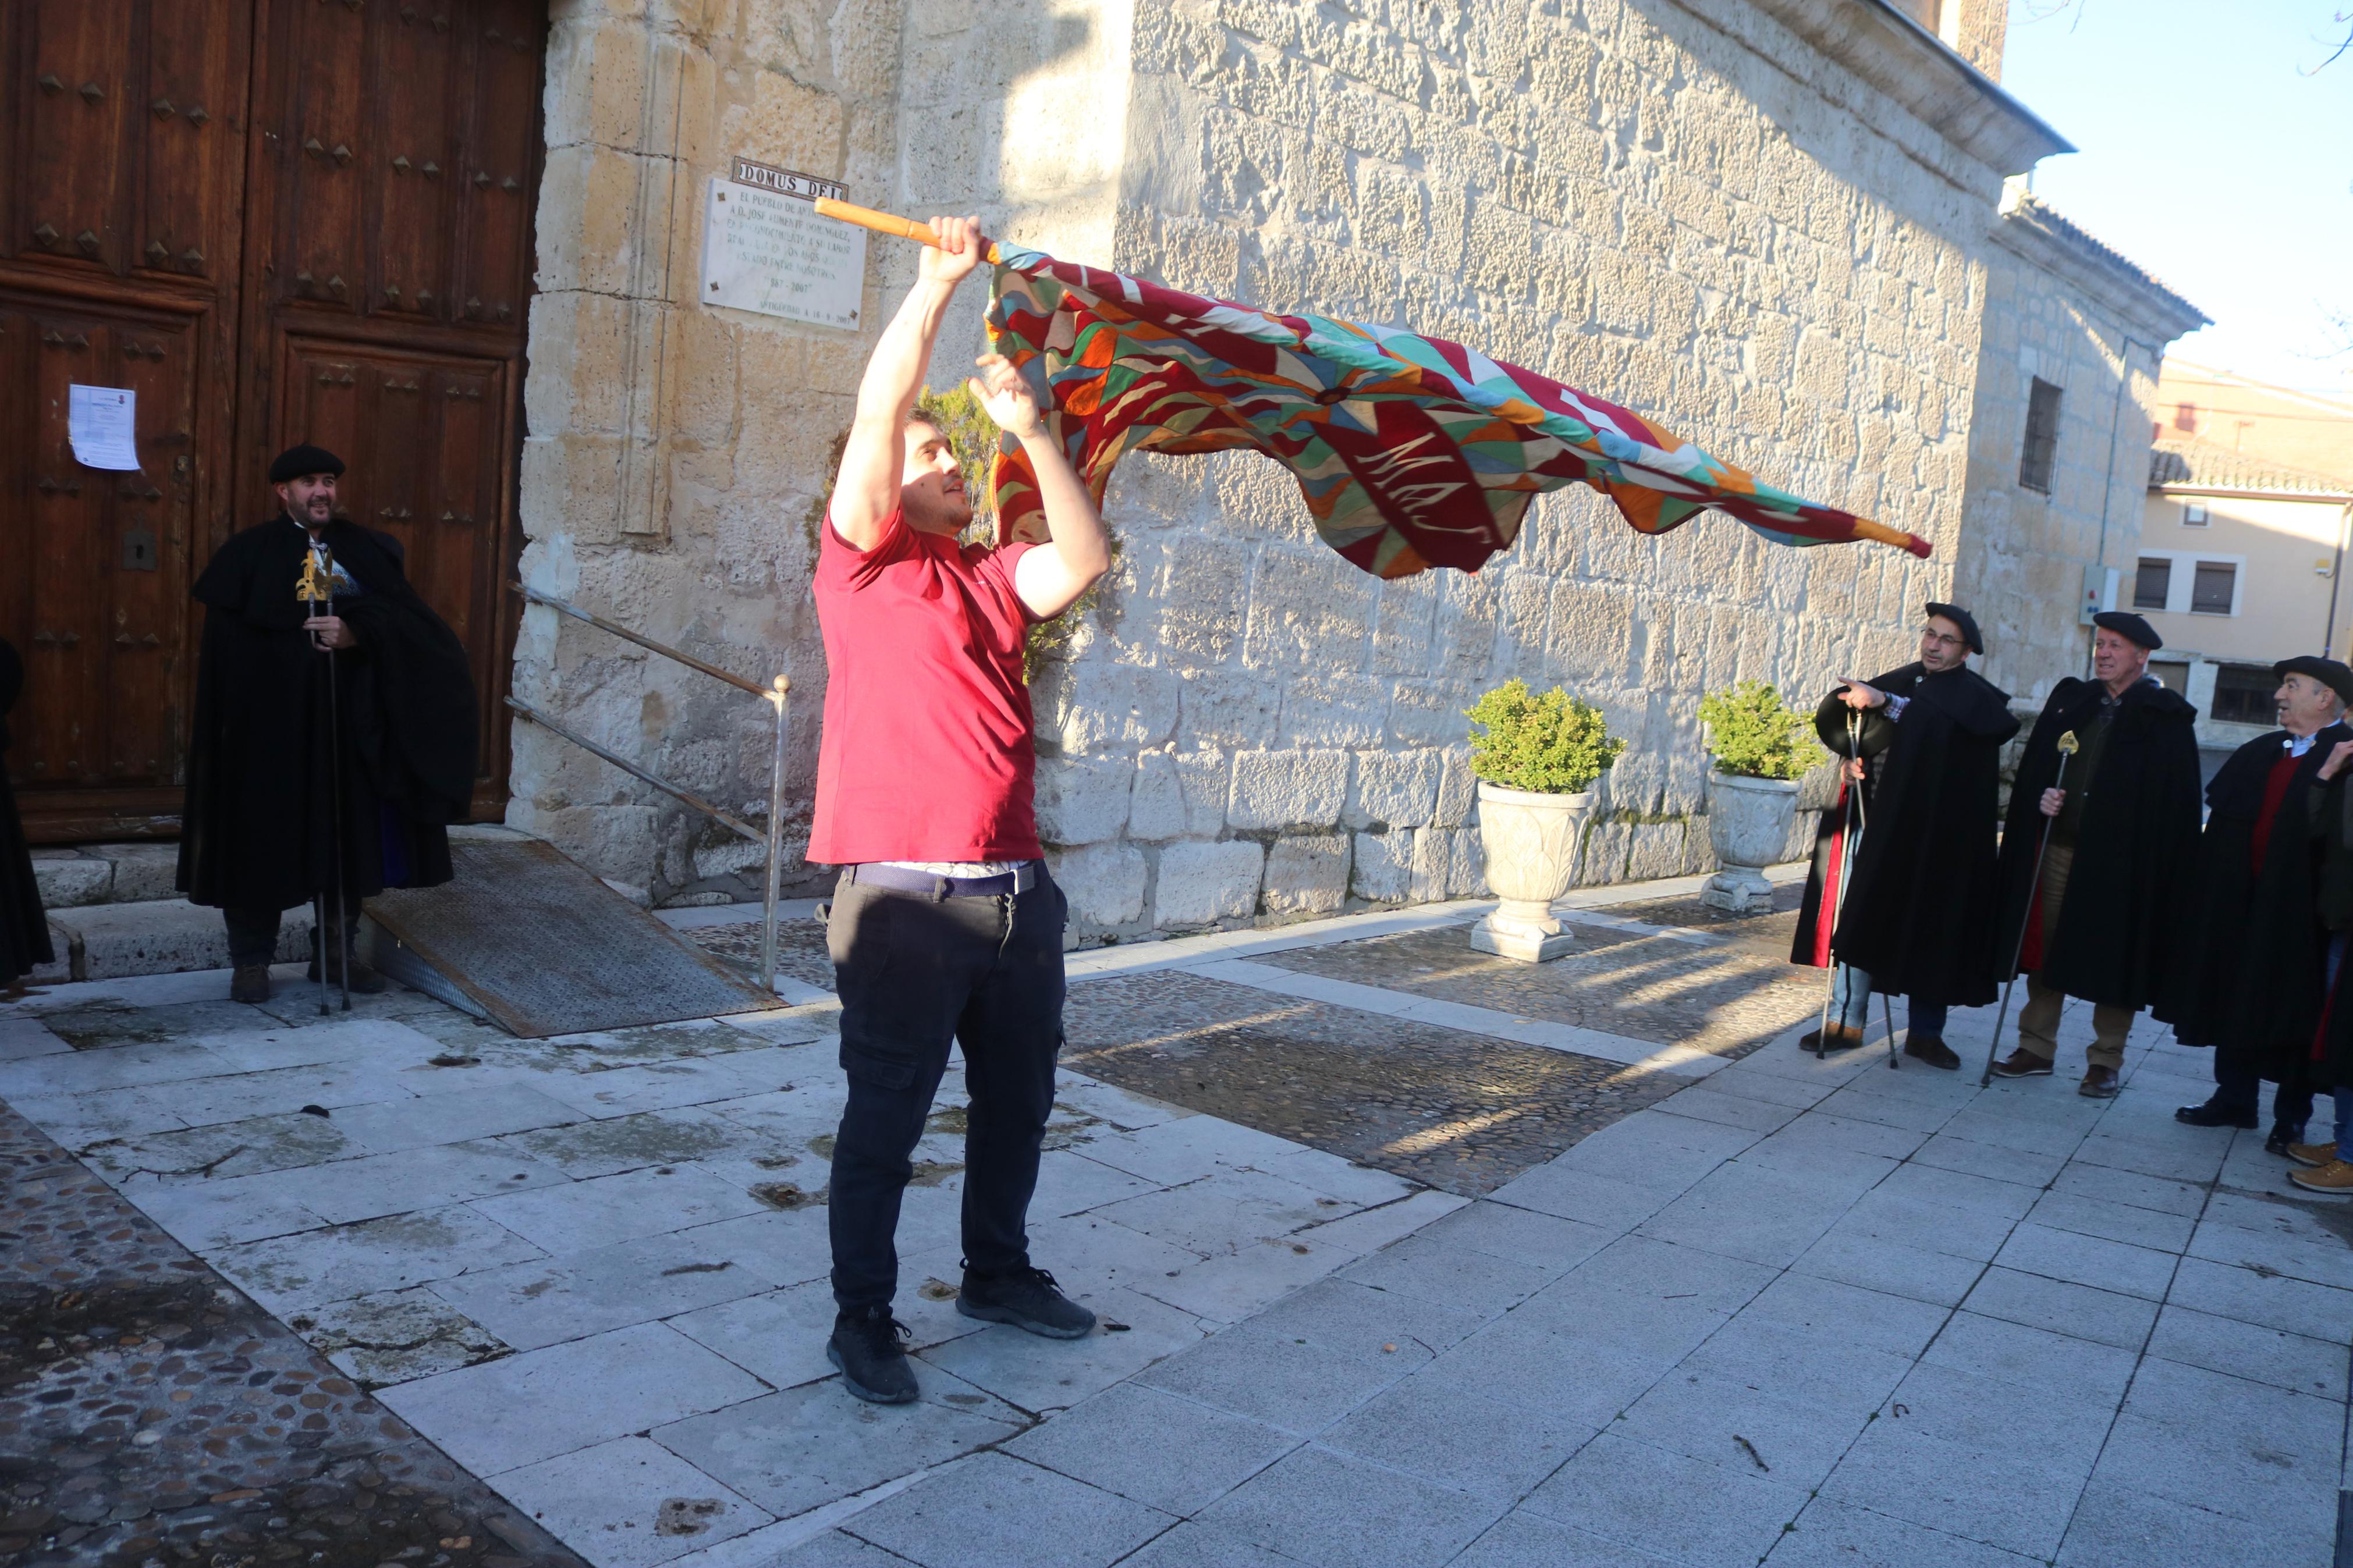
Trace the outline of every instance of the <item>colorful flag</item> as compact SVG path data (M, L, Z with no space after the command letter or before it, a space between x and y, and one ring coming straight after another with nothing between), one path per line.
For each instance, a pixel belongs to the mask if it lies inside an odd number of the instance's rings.
M1663 534L1709 507L1727 512L1777 544L1801 546L1874 540L1928 556L1926 540L1846 512L1804 501L1709 455L1629 410L1454 343L1395 328L1259 311L999 244L987 327L990 342L1050 399L1047 422L1099 503L1117 459L1133 449L1184 455L1250 448L1280 461L1296 475L1321 538L1356 566L1388 579L1441 565L1473 571L1513 542L1532 497L1580 481L1605 493L1636 531ZM1027 458L1010 438L1001 441L994 476L999 540L1044 537L1042 503Z

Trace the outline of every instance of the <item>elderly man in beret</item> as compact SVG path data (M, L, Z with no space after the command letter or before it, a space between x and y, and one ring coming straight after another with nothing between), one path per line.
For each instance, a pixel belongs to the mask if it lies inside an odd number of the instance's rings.
M1827 1050L1862 1044L1872 990L1908 997L1905 1055L1949 1071L1960 1063L1943 1037L1948 1009L1992 1003L1997 993L1992 933L1998 895L1996 836L2000 750L2020 728L2006 694L1967 667L1971 656L1985 651L1981 633L1969 612L1953 604L1926 603L1918 660L1866 681L1850 676L1817 709L1816 730L1847 771L1846 789L1864 788L1869 818L1852 856L1851 885L1841 900L1836 884L1849 875L1844 814L1827 812L1791 956L1799 963L1838 963L1836 1018L1800 1043Z
M402 541L349 521L335 505L344 464L331 452L304 444L280 455L269 471L279 511L222 543L192 590L206 610L188 762L177 886L195 903L223 909L233 967L231 999L265 1002L282 910L320 900L324 930L314 930L311 976L345 981L353 992L382 991L384 981L351 954L360 900L388 887L436 886L452 876L446 826L469 815L477 747L477 710L470 661L458 637L406 582ZM323 605L297 597L307 569L333 596Z
M2132 1017L2161 994L2199 832L2200 772L2192 705L2147 674L2149 657L2163 641L2137 614L2110 611L2094 616L2094 679L2064 679L2056 684L2030 737L2014 782L2001 855L2002 900L1996 951L2021 952L2018 967L2028 978L2029 1001L2020 1014L2018 1045L1992 1071L2006 1079L2053 1073L2061 1012L2067 996L2093 1003L2094 1040L2079 1093L2098 1100L2115 1096ZM2080 748L2060 773L2060 737L2072 731ZM2039 877L2034 870L2046 819L2052 826Z
M2314 835L2315 784L2333 775L2322 770L2339 744L2353 738L2343 719L2353 696L2353 668L2335 659L2302 655L2275 664L2278 729L2244 744L2219 770L2205 792L2210 813L2200 842L2195 899L2181 911L2181 937L2168 990L2155 1011L2187 1046L2213 1047L2215 1091L2204 1103L2177 1110L2177 1119L2192 1126L2255 1128L2261 1082L2276 1083L2269 1148L2278 1155L2303 1142L2314 1096L2308 1060L2323 1003L2327 942L2316 904L2321 852Z

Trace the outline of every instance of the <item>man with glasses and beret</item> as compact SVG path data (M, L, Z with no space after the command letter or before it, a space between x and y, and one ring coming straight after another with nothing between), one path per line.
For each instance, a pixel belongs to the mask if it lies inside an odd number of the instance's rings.
M1801 914L1792 961L1820 965L1835 961L1834 1017L1807 1046L1836 1050L1862 1044L1873 990L1909 998L1905 1055L1950 1071L1960 1060L1942 1038L1948 1008L1989 1004L1997 994L1992 934L1998 895L1996 836L2000 750L2020 728L2006 694L1967 667L1971 655L1984 653L1983 638L1970 613L1956 605L1927 603L1918 660L1866 682L1850 676L1817 710L1816 730L1847 771L1846 789L1867 788L1868 818L1850 856L1842 836L1827 858L1819 851ZM1840 909L1834 884L1852 862L1852 880ZM1825 834L1843 834L1843 818L1825 813Z
M2312 816L2332 752L2353 734L2343 720L2353 697L2353 668L2326 657L2300 656L2275 664L2278 729L2246 743L2223 764L2205 791L2210 814L2200 841L2195 899L2181 913L2182 935L2169 991L2154 1012L2185 1045L2214 1047L2215 1092L2203 1103L2177 1110L2177 1120L2193 1126L2255 1128L2261 1082L2276 1083L2268 1149L2284 1156L2303 1142L2315 1094L2309 1058L2326 991L2327 941L2316 903L2321 857Z
M2114 1098L2132 1017L2163 991L2199 832L2200 773L2192 706L2147 674L2148 658L2163 642L2145 618L2110 610L2094 616L2094 679L2063 679L2055 686L2030 737L2014 781L2001 854L2001 910L1996 952L2019 952L2030 997L2020 1015L2017 1047L1992 1070L2010 1079L2052 1074L2062 1008L2068 996L2092 1003L2094 1036L2078 1092L2092 1099ZM2060 737L2072 731L2080 748L2061 771ZM2039 878L2034 869L2046 820L2052 826Z
M337 510L337 484L346 467L333 453L306 443L279 455L268 471L280 510L221 544L192 591L206 609L188 759L177 886L195 903L223 909L233 967L232 1000L266 1002L282 910L322 900L324 930L314 931L311 973L364 993L384 990L384 980L352 955L360 900L390 887L433 887L452 877L446 826L469 816L476 762L478 713L471 668L460 640L406 582L404 547L395 536L360 527ZM332 594L323 603L297 596L306 580Z

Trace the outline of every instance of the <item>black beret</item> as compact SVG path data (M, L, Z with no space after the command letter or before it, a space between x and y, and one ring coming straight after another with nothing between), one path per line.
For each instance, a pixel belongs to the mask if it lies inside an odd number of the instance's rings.
M2283 679L2290 674L2303 674L2326 685L2349 705L2353 705L2353 668L2343 662L2321 657L2306 655L2295 657L2276 663L2274 667L2274 676Z
M2121 611L2105 611L2094 615L2094 626L2115 632L2146 649L2153 651L2164 647L2162 639L2146 619L2136 614Z
M1985 650L1980 630L1968 612L1954 605L1929 601L1925 606L1926 614L1932 617L1940 616L1952 622L1961 631L1966 646L1971 653L1982 655Z
M345 472L345 464L332 453L319 447L304 444L294 447L280 454L270 465L268 477L270 484L285 483L305 476L322 473L340 476Z

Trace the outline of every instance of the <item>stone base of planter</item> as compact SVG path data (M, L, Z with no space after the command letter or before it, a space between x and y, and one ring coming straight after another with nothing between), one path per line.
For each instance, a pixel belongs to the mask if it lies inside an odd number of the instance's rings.
M1556 929L1548 934L1533 929L1519 921L1499 921L1497 915L1490 915L1473 924L1469 945L1475 951L1524 962L1539 963L1553 960L1573 950L1576 945L1573 936Z
M1765 913L1772 910L1774 889L1760 868L1726 865L1708 879L1700 897L1704 905L1736 913Z

